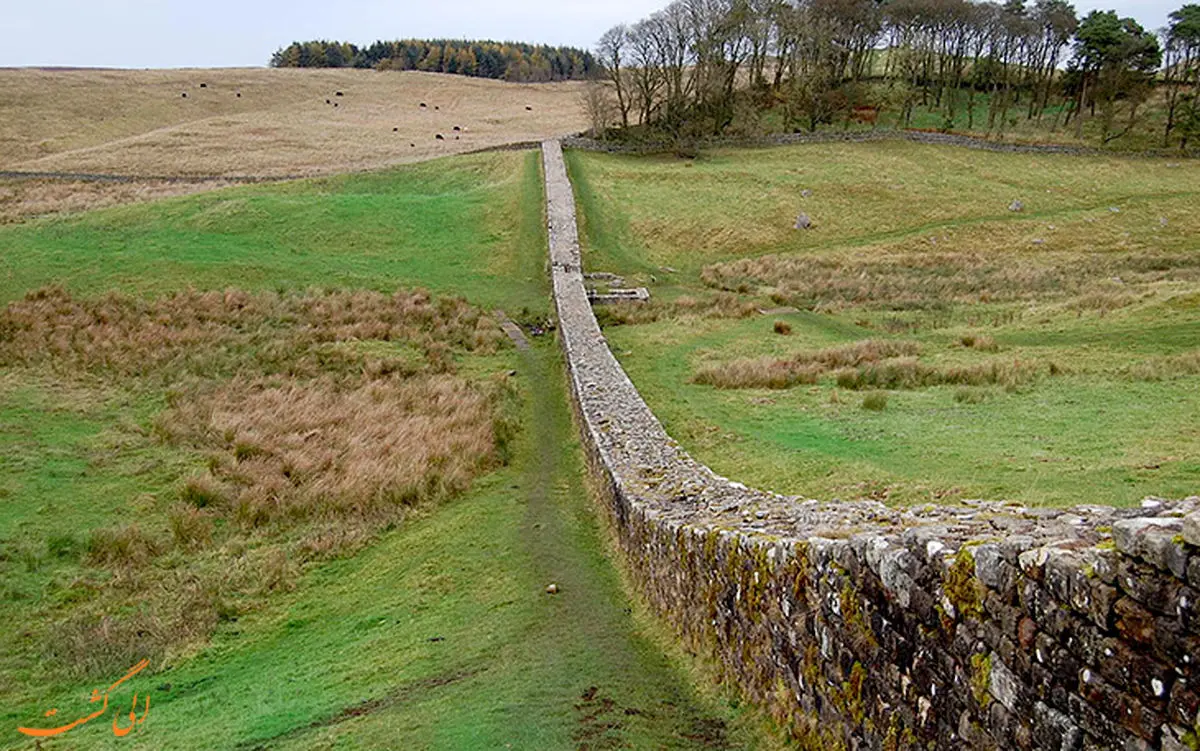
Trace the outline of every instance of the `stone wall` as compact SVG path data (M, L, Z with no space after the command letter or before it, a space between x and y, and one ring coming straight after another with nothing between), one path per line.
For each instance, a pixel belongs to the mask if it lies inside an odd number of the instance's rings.
M543 143L553 288L573 399L592 471L598 480L625 563L645 599L690 647L711 656L730 682L786 726L800 747L816 749L988 748L1003 749L1196 749L1200 686L1200 618L1195 603L1200 586L1200 497L1173 503L1149 501L1136 510L1084 505L1073 509L1035 509L991 502L898 509L870 502L829 503L762 492L720 477L690 457L667 435L611 353L589 305L582 275L573 197L559 142Z

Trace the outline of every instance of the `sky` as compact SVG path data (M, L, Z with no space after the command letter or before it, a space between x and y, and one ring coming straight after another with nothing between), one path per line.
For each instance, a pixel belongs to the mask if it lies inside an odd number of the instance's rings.
M636 21L667 4L668 0L39 0L30 2L6 0L0 14L0 66L66 66L139 68L264 66L273 51L294 40L335 39L363 45L378 39L426 38L495 39L591 48L602 32L616 23ZM1190 0L1074 0L1080 16L1092 9L1111 9L1133 17L1151 30L1165 26L1168 14Z

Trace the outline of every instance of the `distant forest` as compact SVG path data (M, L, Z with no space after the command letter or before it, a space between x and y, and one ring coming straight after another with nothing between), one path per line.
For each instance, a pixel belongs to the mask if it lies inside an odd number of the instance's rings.
M348 67L437 72L521 82L538 82L588 79L599 70L592 53L577 48L505 42L453 40L423 40L377 41L367 47L336 41L320 40L294 43L275 52L270 59L270 67L335 68Z

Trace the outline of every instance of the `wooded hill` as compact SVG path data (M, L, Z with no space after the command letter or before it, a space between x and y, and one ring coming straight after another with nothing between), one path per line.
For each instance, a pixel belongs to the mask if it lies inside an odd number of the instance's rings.
M597 95L588 99L593 121L597 126L646 127L680 136L722 134L739 118L739 110L770 111L783 129L811 129L856 115L873 122L885 109L904 127L914 126L914 113L941 116L935 127L948 130L965 120L971 130L1002 134L1023 119L1083 136L1084 125L1105 144L1120 138L1145 119L1151 100L1161 124L1161 146L1200 141L1200 109L1196 96L1200 64L1200 5L1188 4L1176 11L1160 36L1112 11L1093 11L1082 19L1066 0L983 2L957 0L678 0L643 20L610 28L597 43L598 59L611 85L611 102Z
M343 42L319 40L293 43L275 52L270 59L271 67L341 68L346 67L427 71L523 82L538 82L587 79L596 71L596 63L591 53L576 48L506 42L453 40L419 40L377 41L366 47Z

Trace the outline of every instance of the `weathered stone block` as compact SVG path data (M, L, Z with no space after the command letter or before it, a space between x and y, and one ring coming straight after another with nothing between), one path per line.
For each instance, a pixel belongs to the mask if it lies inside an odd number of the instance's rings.
M1154 612L1161 614L1171 614L1175 611L1180 593L1185 584L1173 576L1163 574L1156 569L1125 559L1119 565L1117 581L1119 588L1129 596Z
M1193 726L1200 722L1200 695L1191 687L1187 679L1178 679L1173 686L1167 711L1168 721L1185 726Z
M1121 520L1114 523L1112 532L1114 541L1118 549L1127 555L1142 558L1153 564L1158 565L1152 558L1160 554L1161 539L1164 535L1169 540L1183 531L1183 520L1175 517L1141 517L1132 519Z
M1161 732L1161 738L1160 747L1161 751L1194 751L1194 746L1185 739L1193 732L1183 727L1168 725L1163 725Z
M1183 538L1186 543L1195 547L1200 547L1200 512L1194 512L1184 517L1182 527L1182 534Z
M992 544L979 545L973 549L976 578L986 587L996 592L1007 601L1015 595L1015 580L1018 573L1017 569L1005 559L998 545Z
M1003 661L998 653L992 652L990 658L990 671L988 683L988 690L992 697L1010 712L1021 713L1027 712L1029 708L1029 691Z
M1034 704L1033 721L1033 737L1038 748L1060 751L1077 751L1083 747L1084 733L1069 717L1041 702Z
M1098 711L1119 725L1129 730L1139 737L1148 741L1153 741L1163 721L1163 716L1149 708L1136 698L1121 691L1106 681L1094 670L1086 668L1080 674L1078 690L1080 696L1093 709Z

